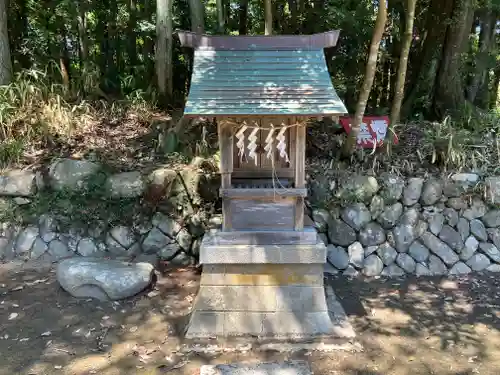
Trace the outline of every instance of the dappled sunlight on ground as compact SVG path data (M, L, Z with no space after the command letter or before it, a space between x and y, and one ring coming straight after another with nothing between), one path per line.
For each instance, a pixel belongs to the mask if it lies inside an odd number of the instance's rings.
M275 353L267 352L186 353L179 351L189 310L198 287L199 271L194 268L167 270L159 277L156 287L126 301L104 302L73 298L59 288L54 274L46 267L36 267L16 273L14 268L8 272L4 264L0 268L0 280L2 296L0 300L0 350L3 355L0 361L0 374L62 374L69 375L106 374L156 374L191 375L198 374L200 366L211 363L276 361L291 359L303 359L309 362L316 375L470 375L475 374L498 375L500 367L500 283L492 274L452 279L429 278L400 280L348 280L337 278L328 280L334 288L358 336L356 340L363 349L355 351Z

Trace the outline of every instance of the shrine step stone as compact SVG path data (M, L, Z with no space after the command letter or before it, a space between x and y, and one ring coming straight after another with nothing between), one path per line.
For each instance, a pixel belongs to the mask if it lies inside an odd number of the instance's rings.
M252 364L238 363L230 364L208 365L203 365L200 371L200 375L312 375L308 362L302 361L287 361L280 363L264 363Z
M322 264L326 262L326 255L327 251L323 241L318 237L315 244L264 245L221 245L216 242L212 236L204 236L200 249L200 264L305 264Z
M303 230L259 230L237 231L228 231L226 232L213 230L211 236L207 241L211 241L215 245L283 245L300 244L315 245L318 240L317 231L313 226L303 227Z

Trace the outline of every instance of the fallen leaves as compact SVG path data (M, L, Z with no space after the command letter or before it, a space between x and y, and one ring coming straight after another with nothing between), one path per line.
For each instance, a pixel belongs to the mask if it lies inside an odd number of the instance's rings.
M185 365L190 362L187 360L182 360L176 364L168 366L166 365L161 365L156 368L161 372L159 373L166 373L172 370L181 368L185 366Z
M143 363L147 363L151 358L151 354L152 354L159 350L159 347L150 348L146 348L145 346L138 345L134 345L132 354L138 357L139 361Z
M8 318L9 321L16 319L19 315L18 313L14 312L10 314Z

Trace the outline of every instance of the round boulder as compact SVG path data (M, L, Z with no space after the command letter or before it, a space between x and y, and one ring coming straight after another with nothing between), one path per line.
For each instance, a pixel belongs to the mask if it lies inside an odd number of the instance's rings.
M363 246L374 246L379 245L385 242L386 236L383 228L378 224L374 222L370 222L360 231L359 236L359 240Z
M366 206L362 203L354 203L345 208L342 212L341 217L347 224L353 228L358 231L362 229L366 224L370 222L371 218L370 212Z
M422 193L420 199L421 203L426 206L435 204L441 197L443 192L443 185L441 181L434 179L430 179L425 182L423 186Z
M367 276L376 276L380 275L384 267L384 265L382 261L377 255L373 254L366 258L364 262L363 273Z
M356 232L348 225L339 219L331 219L328 225L328 236L331 242L336 245L343 246L348 246L353 243L356 239Z

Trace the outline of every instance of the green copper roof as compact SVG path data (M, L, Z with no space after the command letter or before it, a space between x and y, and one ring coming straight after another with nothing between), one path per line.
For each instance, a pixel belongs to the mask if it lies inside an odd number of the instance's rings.
M336 43L337 34L327 33L303 37L298 44L296 36L247 37L210 37L188 34L181 35L185 44L194 47L194 63L190 89L184 112L186 116L234 115L309 116L335 115L348 113L333 87L326 63L322 44Z

